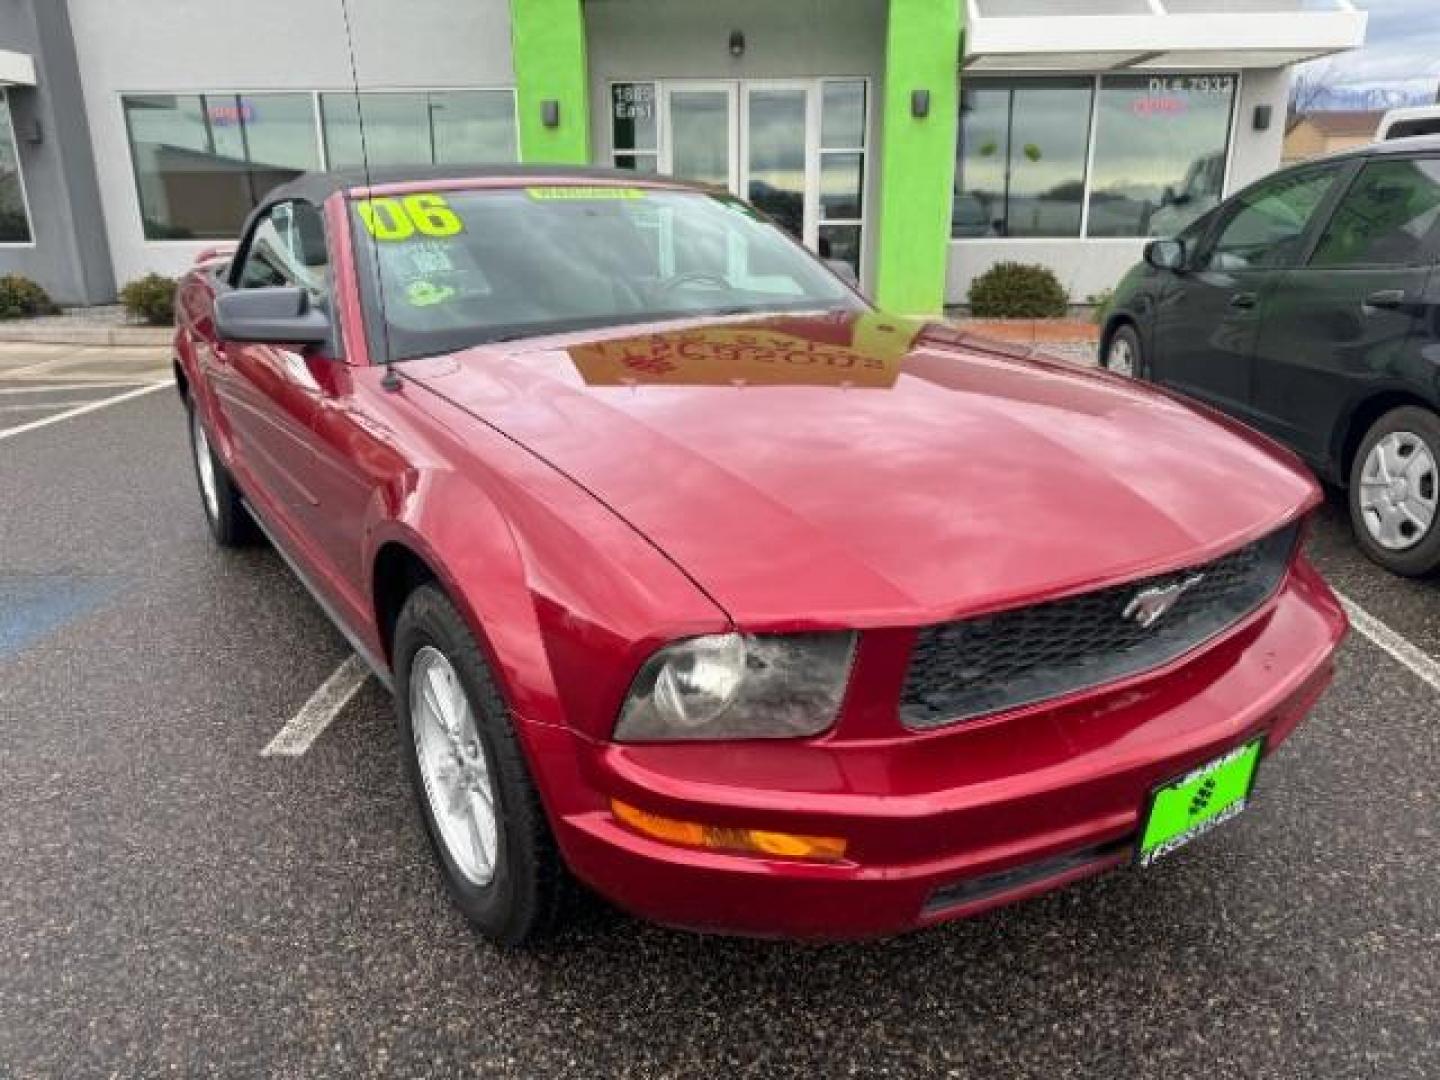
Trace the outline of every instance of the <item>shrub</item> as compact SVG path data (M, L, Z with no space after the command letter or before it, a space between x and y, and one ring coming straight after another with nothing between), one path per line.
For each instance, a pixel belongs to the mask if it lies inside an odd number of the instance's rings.
M1106 289L1087 297L1087 303L1092 304L1092 321L1098 325L1103 325L1108 317L1114 303L1114 289Z
M152 273L128 283L120 291L120 300L131 316L151 325L172 325L174 320L174 300L177 284L174 279L156 273Z
M1068 309L1068 297L1062 285L1051 270L1041 265L1000 262L974 280L969 288L968 297L972 316L979 318L1045 318L1066 316Z
M53 314L59 310L43 288L28 278L14 274L0 276L0 319L11 319Z

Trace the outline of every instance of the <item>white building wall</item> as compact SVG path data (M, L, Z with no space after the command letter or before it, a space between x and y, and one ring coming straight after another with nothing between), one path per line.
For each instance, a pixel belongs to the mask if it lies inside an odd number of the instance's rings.
M508 0L347 0L356 55L353 75L342 0L146 0L145 4L101 0L68 0L116 278L120 284L151 271L178 275L211 241L145 241L120 98L124 93L354 89L357 79L361 89L513 86Z
M1007 261L1039 263L1052 269L1068 292L1072 303L1084 304L1088 297L1113 287L1128 268L1140 259L1146 240L1109 238L1093 239L1001 239L981 238L950 241L946 301L949 305L965 305L970 282L996 263ZM1241 72L1225 193L1230 194L1279 167L1290 82L1290 69L1249 69ZM1253 129L1254 109L1261 104L1271 106L1270 127L1263 132ZM1223 63L1216 63L1216 70L1225 68Z

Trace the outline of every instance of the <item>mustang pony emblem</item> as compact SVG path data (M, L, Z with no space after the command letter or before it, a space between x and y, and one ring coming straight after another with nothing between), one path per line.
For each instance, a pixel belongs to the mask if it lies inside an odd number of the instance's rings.
M1149 587L1138 592L1128 603L1121 614L1125 618L1132 619L1147 630L1169 612L1184 593L1204 579L1204 574L1195 574L1188 578L1173 582L1169 585Z

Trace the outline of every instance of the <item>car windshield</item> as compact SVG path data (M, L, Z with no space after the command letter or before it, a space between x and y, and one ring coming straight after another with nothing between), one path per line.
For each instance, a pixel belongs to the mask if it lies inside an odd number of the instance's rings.
M437 354L487 342L621 324L711 315L822 309L864 309L856 295L777 228L736 198L699 192L620 186L540 186L440 191L352 200L351 207L371 347L394 361Z

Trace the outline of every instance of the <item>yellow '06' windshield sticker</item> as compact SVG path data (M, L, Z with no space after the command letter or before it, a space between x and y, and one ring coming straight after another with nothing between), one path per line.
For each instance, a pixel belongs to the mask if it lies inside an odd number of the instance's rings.
M443 238L459 234L463 229L463 224L442 195L434 193L421 193L398 197L380 197L358 201L356 205L358 214L371 236L378 241L390 242L407 240L419 233L422 237Z
M525 189L529 197L536 200L575 201L606 200L628 200L645 198L645 194L642 189L626 187L588 186L546 186L544 187L529 187Z

